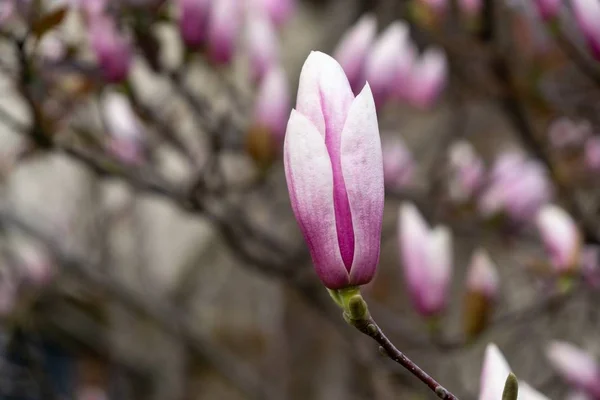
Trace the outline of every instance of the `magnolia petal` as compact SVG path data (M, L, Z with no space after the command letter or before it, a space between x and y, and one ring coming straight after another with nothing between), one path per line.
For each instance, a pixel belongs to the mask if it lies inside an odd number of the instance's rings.
M349 276L341 258L337 237L335 215L333 199L333 176L331 168L331 162L323 138L313 124L304 116L293 109L287 127L284 148L284 163L291 203L295 215L303 235L308 245L317 274L326 286L331 289L337 289L348 285Z
M354 256L350 274L351 283L356 285L367 283L372 279L379 259L380 245L380 236L382 223L384 202L384 187L382 153L374 101L369 86L365 85L362 91L351 105L341 139L341 163L350 209L355 240Z

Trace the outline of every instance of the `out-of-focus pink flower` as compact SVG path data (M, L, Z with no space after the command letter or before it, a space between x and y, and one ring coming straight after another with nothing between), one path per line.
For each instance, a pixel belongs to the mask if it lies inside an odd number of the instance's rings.
M400 42L400 51L398 52L396 78L394 90L394 97L400 100L409 100L410 98L412 75L417 55L417 50L409 35L406 35L404 40Z
M565 117L555 120L548 129L548 135L551 145L555 148L559 149L572 148L576 148L582 145L592 134L592 128L589 122L585 121L577 123Z
M461 202L465 202L472 198L482 185L485 171L483 162L476 152L472 145L466 141L456 141L451 147L449 153L450 174L449 187L449 195L454 201Z
M580 28L582 31L587 41L593 56L600 60L600 1L596 0L572 0L571 2Z
M25 280L30 283L36 286L43 286L49 283L53 275L54 271L53 261L47 251L39 245L30 242L20 241L16 247L16 257L18 260L19 266Z
M486 349L481 373L480 384L479 400L501 400L506 380L511 371L510 367L503 355L495 344L489 343ZM538 392L525 382L519 380L519 391L518 400L549 400L547 397Z
M483 249L477 249L473 254L469 268L466 285L468 291L480 294L491 300L495 299L497 296L499 288L500 280L496 266L490 258L487 252Z
M418 313L427 317L438 315L445 309L448 301L448 289L452 273L452 239L450 231L444 227L440 227L430 230L417 208L412 204L405 203L400 208L398 223L398 232L400 255L407 285L413 305Z
M248 8L257 10L268 15L274 25L278 27L282 26L292 17L296 7L296 0L248 0Z
M600 398L600 367L591 355L579 348L569 343L560 341L554 341L549 344L546 350L546 354L551 364L558 373L571 384L577 388L591 395L595 398Z
M553 205L545 205L539 212L536 218L536 223L545 247L550 257L550 261L557 272L562 273L568 272L578 266L581 247L581 236L574 221L563 209Z
M593 172L600 172L600 137L595 136L588 139L585 144L585 162L588 169Z
M383 164L377 119L373 97L369 85L355 98L342 68L334 59L320 52L311 52L304 65L300 77L296 109L292 111L287 128L284 146L284 161L287 183L293 210L309 248L318 275L327 288L334 289L366 284L373 278L379 258L381 229L383 216L384 194Z
M600 288L600 246L594 245L586 245L583 249L581 255L581 270L582 274L586 281L589 285L595 288Z
M42 57L47 60L53 62L58 62L66 56L67 52L67 47L65 43L59 36L56 32L49 32L42 37L39 43L39 47L38 48L40 52Z
M277 141L282 142L284 137L286 126L290 111L290 97L288 83L284 70L280 67L275 67L270 69L260 85L255 103L254 120L254 124L265 129L277 139Z
M395 88L398 71L398 57L401 50L401 44L406 40L409 34L408 27L405 23L399 21L395 21L387 27L373 45L367 57L365 65L365 77L372 89L376 105L380 109L394 92Z
M535 4L539 14L541 18L545 21L549 21L554 19L557 17L562 1L560 0L534 0Z
M209 17L211 6L211 0L178 0L179 16L179 29L183 41L188 47L197 48L205 44L207 40Z
M142 161L143 153L144 127L134 112L129 101L124 95L117 93L109 93L104 96L102 105L103 117L110 136L109 148L121 161L132 164L136 164Z
M80 390L77 396L77 400L108 400L109 398L105 390L101 388L94 386L86 386Z
M209 18L208 33L208 54L211 60L218 64L227 64L232 60L234 53L236 41L241 24L242 10L239 2L242 0L220 0L213 2Z
M475 16L479 14L481 10L483 5L482 0L459 0L459 6L462 11L463 12L467 15L471 16Z
M13 15L15 10L15 5L13 0L6 0L1 2L0 3L0 24L2 24L9 20Z
M338 61L346 73L352 89L355 94L359 93L366 81L364 68L367 56L375 38L377 26L377 22L375 16L371 14L365 14L357 21L355 25L344 34L335 50L333 54L334 58Z
M384 142L383 150L384 179L386 187L397 190L405 187L410 184L413 178L415 169L413 157L401 138L396 136L395 138Z
M277 63L279 54L278 53L278 38L274 27L271 20L261 13L255 12L248 15L247 21L246 38L246 42L252 78L257 82L263 79L266 73Z
M445 54L442 50L435 48L425 50L421 57L417 58L411 72L410 89L408 99L411 104L415 107L423 109L429 108L435 103L446 84L448 72L447 69L447 62Z
M88 18L93 18L99 16L103 14L106 8L107 4L109 0L70 0L70 4L73 8L81 9Z
M97 15L90 19L89 23L90 25L89 33L91 40L91 44L106 79L111 82L119 82L125 80L129 72L133 57L133 52L130 41L116 27L114 20L104 15Z
M528 160L521 154L509 152L503 154L496 160L490 174L488 184L479 199L479 210L486 218L499 214L504 214L515 222L527 223L535 217L539 209L550 200L552 192L544 167L536 161Z
M447 9L448 5L448 0L421 0L421 1L437 13L441 13L445 11Z

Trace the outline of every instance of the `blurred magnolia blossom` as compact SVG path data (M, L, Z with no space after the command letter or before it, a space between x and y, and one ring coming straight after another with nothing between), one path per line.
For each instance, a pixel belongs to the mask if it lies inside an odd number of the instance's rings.
M499 288L500 280L498 273L497 268L491 259L488 253L483 249L477 249L473 254L469 267L466 284L467 291L480 294L488 299L493 300L497 297Z
M264 13L256 12L252 12L248 14L246 25L246 48L249 60L252 79L257 82L261 81L266 74L278 62L279 54L279 46L277 34L271 21Z
M546 250L549 255L551 263L557 273L566 273L577 267L579 263L582 240L581 236L575 223L566 211L554 205L545 205L539 212L536 218L536 223Z
M539 209L551 199L552 191L545 168L537 161L526 159L521 153L508 152L499 156L496 160L488 177L487 183L478 201L479 210L483 216L488 218L502 213L513 221L519 223L528 223L536 216Z
M587 42L592 54L596 59L600 60L600 1L596 0L572 0L571 3L579 26Z
M15 10L15 6L14 1L10 0L3 0L0 4L0 24L2 24L6 22L12 17Z
M460 202L465 202L473 198L473 197L481 187L484 179L485 169L483 162L471 144L466 141L462 140L453 143L449 151L449 156L450 178L448 184L450 197L455 201Z
M102 102L103 119L110 135L109 146L109 150L118 158L122 161L131 164L136 164L141 162L143 155L144 127L133 110L129 101L125 95L115 92L111 92L104 95Z
M562 117L553 122L548 129L548 136L551 144L555 149L576 148L582 146L592 133L592 125L587 121L575 122L568 118Z
M583 350L567 342L559 341L554 341L549 344L546 350L546 354L550 363L557 372L574 387L595 398L600 398L600 367L594 358L589 354Z
M51 258L47 250L40 245L23 239L18 242L15 246L15 256L16 258L24 279L28 282L36 286L43 286L49 283L54 272L53 260Z
M467 15L471 16L475 16L479 14L482 8L483 4L482 0L459 0L459 6L461 10L462 11Z
M206 43L208 32L208 24L211 7L213 0L177 0L179 15L178 23L180 33L183 41L189 48L196 48L201 46Z
M447 9L449 0L420 0L422 3L429 7L434 11L438 13L444 12Z
M55 62L62 60L67 54L67 47L65 43L57 32L53 31L46 34L42 37L38 45L39 52L44 59L48 61Z
M355 94L359 93L366 81L365 74L365 63L372 45L375 39L377 27L377 20L373 14L365 14L347 31L345 32L333 53L334 58L338 61L346 73L352 89Z
M399 209L398 222L398 235L401 263L404 271L406 284L415 310L421 315L427 317L437 316L444 311L448 302L448 290L452 273L452 235L448 228L439 226L431 230L415 206L409 203L403 203Z
M109 1L110 0L70 0L70 6L82 10L85 15L90 18L103 14Z
M377 108L381 108L394 92L398 70L398 57L402 49L402 43L407 40L409 33L409 29L406 23L399 21L395 21L388 26L374 43L367 57L365 65L365 77L372 89Z
M396 76L396 80L394 86L394 97L400 100L409 100L411 92L411 81L413 78L413 69L415 65L417 54L417 50L415 45L408 34L400 44L400 50L397 57Z
M86 386L80 389L77 395L76 400L110 400L105 390L99 387L94 386Z
M290 96L287 79L283 68L279 66L275 66L269 70L266 76L260 84L255 102L254 117L254 126L266 129L269 134L275 138L277 143L283 143L286 126L291 107L290 102Z
M320 52L311 52L304 64L300 76L296 107L291 113L287 127L284 148L284 162L286 177L292 208L307 244L318 276L326 287L333 290L366 284L374 277L379 258L384 199L384 187L383 166L379 130L373 96L368 84L355 98L342 68L332 57Z
M281 28L293 15L296 8L296 0L246 0L246 7L249 9L254 9L268 15L274 25Z
M396 136L392 139L386 140L383 144L383 154L384 180L386 187L396 190L404 188L411 183L414 175L415 166L413 158L409 150L399 136Z
M480 385L479 400L502 400L502 396L506 380L511 371L510 367L503 355L495 344L491 343L486 348L481 372ZM550 400L545 396L538 392L525 382L519 380L519 389L518 400Z
M540 16L544 21L549 21L555 19L557 16L561 6L562 0L534 0L535 5Z
M243 15L243 11L240 4L241 0L219 0L213 2L210 8L207 37L208 43L208 56L215 64L227 64L232 60L238 35L242 20Z
M117 28L114 20L106 15L94 15L89 22L89 32L92 48L95 53L101 69L106 79L111 82L120 82L127 78L133 59L133 51L129 39L121 32Z
M593 172L600 172L600 137L595 136L589 138L585 143L585 164L588 169Z
M446 84L448 72L447 69L447 62L445 53L441 49L435 48L429 48L421 56L416 59L410 74L408 98L409 103L415 107L423 109L431 107L439 97Z
M581 271L584 278L589 285L595 288L600 288L600 246L596 245L585 245L581 253Z

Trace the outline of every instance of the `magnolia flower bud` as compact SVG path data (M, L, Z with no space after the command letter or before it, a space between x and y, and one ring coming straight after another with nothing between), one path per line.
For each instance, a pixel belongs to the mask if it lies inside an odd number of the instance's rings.
M572 0L572 4L579 26L583 33L586 39L593 56L600 60L600 2L597 0Z
M600 398L600 367L591 355L579 348L567 342L554 341L546 348L546 353L550 363L558 373L572 385L591 395L595 398Z
M241 10L239 0L219 0L213 2L210 10L208 30L208 54L212 61L218 64L227 64L232 60L234 52L239 28L241 24Z
M396 190L401 189L410 184L413 178L414 172L414 161L411 154L400 137L397 137L384 143L383 154L384 180L386 187Z
M309 248L316 271L323 283L330 289L339 289L368 283L374 276L379 257L384 197L383 166L376 112L372 94L368 84L355 99L342 67L332 58L320 52L311 52L301 71L297 100L297 109L292 111L287 128L284 146L284 161L287 183L293 210Z
M339 62L347 76L354 94L358 94L366 82L364 69L367 56L375 38L377 26L377 22L375 16L371 14L364 14L355 25L344 34L335 50L333 54L334 58Z
M536 219L537 226L553 266L558 273L566 273L577 267L579 260L581 245L581 237L575 223L569 215L562 209L553 205L545 205L539 212Z
M253 80L259 82L265 75L278 61L278 40L277 35L271 21L262 13L255 12L250 15L247 20L246 39L247 51L249 58L251 73Z
M548 129L548 135L551 145L555 148L561 150L580 147L591 135L592 131L592 128L588 121L577 123L565 117L555 120Z
M472 257L468 272L466 284L466 292L464 306L464 312L465 330L468 337L473 337L481 332L486 326L495 301L498 295L499 281L499 276L496 267L485 250L481 249L477 249Z
M382 107L392 94L396 83L395 81L398 71L398 56L401 50L401 45L406 39L409 34L408 27L404 22L396 21L389 25L376 41L368 55L365 65L365 76L367 81L372 88L375 101L378 108Z
M537 9L540 16L544 21L548 21L552 20L556 18L560 9L561 4L561 0L534 0Z
M480 384L479 400L502 400L502 395L506 379L511 372L510 367L503 355L495 344L489 343L486 349L481 373ZM525 382L519 380L519 391L518 400L549 400L548 398L535 390Z
M204 45L207 39L209 17L211 6L211 0L178 0L179 14L179 29L183 41L188 47L195 48Z
M417 51L415 46L408 35L406 35L404 40L400 43L400 51L398 52L397 63L396 81L394 86L394 97L400 100L410 100L411 92L411 85L413 69L415 66Z
M551 196L551 190L544 167L536 161L527 160L519 153L505 153L496 160L490 174L489 181L479 200L479 210L484 216L489 217L499 214L503 214L509 217L513 222L528 223L537 213L543 204L547 203Z
M91 39L91 44L106 79L111 82L119 82L125 80L129 72L133 56L133 51L129 41L117 28L114 21L109 17L102 15L97 15L90 19L90 28L89 32Z
M485 171L483 162L480 157L476 154L475 150L469 142L463 141L459 141L452 144L449 153L450 175L449 184L449 194L452 199L458 202L464 202L470 200L482 186Z
M435 103L446 84L447 78L447 63L445 54L442 50L436 48L426 50L421 57L416 60L411 72L410 89L408 99L411 105L418 108L425 109L430 107Z
M131 107L130 103L124 95L117 93L109 93L104 96L102 105L103 117L110 136L109 148L113 154L124 162L134 164L141 162L143 155L143 142L145 129Z
M413 305L418 313L427 317L438 315L445 309L448 299L448 289L452 272L452 248L451 243L452 239L450 231L444 227L440 227L430 230L423 218L414 205L406 203L400 207L398 223L398 235L400 254L406 282Z
M590 171L595 172L600 172L600 137L595 136L588 139L585 144L585 162L586 166Z
M287 80L284 70L280 67L274 67L267 74L259 86L257 96L255 103L253 122L247 137L247 147L250 154L259 165L265 167L269 166L279 153L283 142L286 126L290 111L290 97Z

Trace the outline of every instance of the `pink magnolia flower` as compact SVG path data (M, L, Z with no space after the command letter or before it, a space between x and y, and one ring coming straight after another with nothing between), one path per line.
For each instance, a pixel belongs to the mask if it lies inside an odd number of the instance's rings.
M398 223L398 232L400 255L407 285L413 305L418 313L427 317L437 315L445 309L448 299L448 288L450 283L452 271L452 258L451 233L446 227L440 227L430 230L423 218L413 204L404 203L400 208Z
M16 247L16 254L23 277L30 283L35 286L42 286L50 282L54 271L53 261L47 251L39 245L26 241L20 241Z
M287 79L285 75L285 71L280 67L275 67L270 69L266 76L260 84L255 104L254 115L254 124L261 127L266 128L268 132L274 135L279 142L283 141L286 125L290 110L290 97Z
M585 245L581 253L581 266L582 274L586 281L589 285L595 288L600 288L600 246L596 245Z
M568 118L564 117L556 120L548 127L548 135L551 145L557 149L576 148L582 145L592 134L592 126L586 121L576 123Z
M477 249L474 253L472 257L468 272L466 285L468 291L480 294L491 300L496 298L498 294L500 279L496 266L490 258L487 252L483 249Z
M396 79L393 90L394 90L394 97L400 100L410 100L413 68L415 68L415 64L417 56L417 50L409 35L406 35L404 40L400 42L400 50L398 53L396 71Z
M442 13L447 9L448 5L448 0L421 0L421 1L437 13Z
M596 0L572 0L571 2L580 28L582 31L587 41L593 56L600 60L600 1Z
M384 180L387 187L394 189L401 189L412 182L415 167L413 158L411 154L400 137L395 137L394 139L384 142L383 153Z
M265 74L278 62L278 38L274 27L270 19L262 13L254 12L249 15L247 20L246 39L246 48L249 58L251 73L253 79L258 82L264 78Z
M365 77L372 89L375 101L378 108L382 107L392 94L395 86L398 70L398 56L401 50L401 44L406 40L409 33L407 24L397 21L389 25L373 45L368 55L365 65Z
M535 4L539 14L541 18L545 21L552 20L556 18L560 9L561 4L562 0L534 0Z
M179 16L179 28L182 39L185 44L193 49L204 45L207 39L209 17L211 6L211 0L178 0Z
M481 187L483 182L485 171L483 162L471 144L466 141L458 141L452 144L449 153L450 175L449 184L449 194L452 199L458 202L465 202L472 198Z
M110 136L109 148L115 155L124 162L134 164L141 162L143 155L143 147L144 133L145 129L133 110L129 101L124 95L117 93L109 93L104 96L102 104L103 117Z
M208 32L208 54L211 60L218 64L228 64L233 58L239 28L241 24L241 8L239 2L242 0L219 0L212 3L210 10Z
M316 271L323 283L331 290L368 283L374 276L379 257L384 197L383 167L378 125L373 97L368 84L355 99L342 68L334 59L320 52L311 52L301 71L296 109L292 111L287 128L284 146L284 162L287 182L293 210L309 248Z
M416 59L411 72L410 87L408 98L409 102L415 107L423 109L431 107L435 102L446 85L447 77L447 62L445 54L441 49L433 48L425 51L420 58Z
M471 16L475 16L478 15L481 10L483 5L482 0L459 0L459 5L461 10L466 14Z
M250 9L255 9L268 15L274 25L281 28L293 15L296 8L296 0L248 0Z
M338 61L344 70L349 81L352 89L355 94L359 93L366 81L364 68L367 57L375 38L377 26L377 22L375 16L371 14L365 14L360 18L356 24L343 35L333 54L335 59Z
M595 136L588 139L585 144L585 163L588 169L593 172L600 172L600 137Z
M103 15L97 15L90 19L90 27L89 32L91 39L91 44L106 79L111 82L119 82L125 80L129 72L133 57L133 50L129 41L117 28L114 21L110 17Z
M479 199L479 210L486 217L503 213L515 222L527 223L534 218L540 208L549 201L552 193L545 168L536 161L528 160L519 153L508 152L501 155L494 164L490 174L488 184Z
M503 355L495 344L491 343L486 348L483 364L481 372L480 385L479 400L501 400L506 380L511 371L510 367ZM525 382L519 380L519 389L518 400L549 400L547 397L538 392Z
M600 398L600 367L593 357L589 354L581 349L569 343L560 341L554 341L547 346L546 354L551 364L557 372L571 384L577 388L591 395L595 398Z
M539 212L536 218L536 223L546 249L549 254L551 262L556 271L561 273L569 271L577 266L581 248L581 237L575 223L569 215L562 209L553 205L545 205Z

